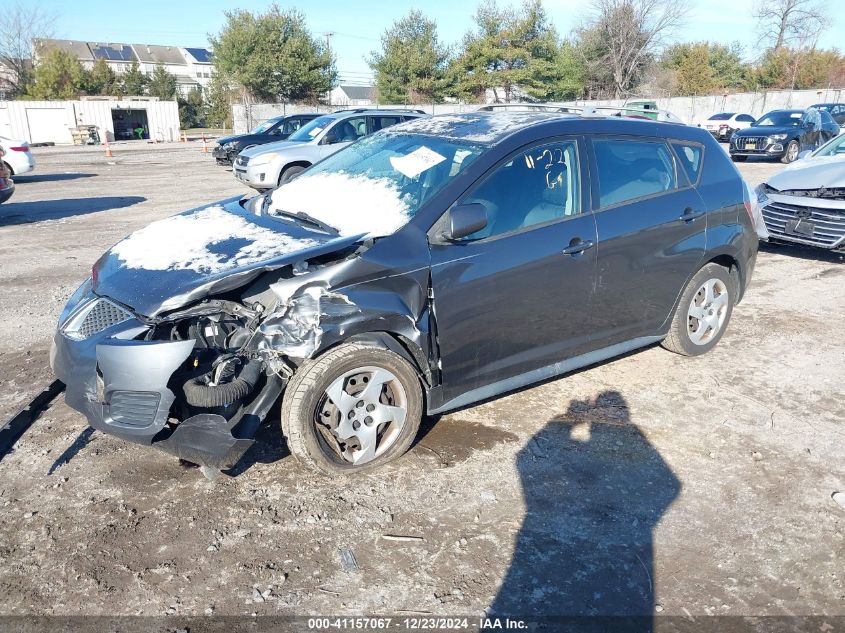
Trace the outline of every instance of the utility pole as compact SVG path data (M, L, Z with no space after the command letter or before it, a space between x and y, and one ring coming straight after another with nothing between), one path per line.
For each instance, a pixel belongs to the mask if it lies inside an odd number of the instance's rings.
M323 32L322 34L326 39L326 45L330 58L331 56L331 38L336 34L333 32ZM331 110L331 89L329 89L326 96L326 100L329 107Z

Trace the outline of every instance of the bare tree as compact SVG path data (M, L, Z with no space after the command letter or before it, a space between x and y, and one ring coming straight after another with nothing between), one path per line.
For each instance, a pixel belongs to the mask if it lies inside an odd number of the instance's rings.
M618 98L630 93L650 63L681 24L689 9L688 0L596 0L587 24L579 32L579 39L585 52L588 71L593 68L598 76L603 74L612 79L614 97Z
M51 38L55 16L41 9L35 4L24 2L18 2L5 6L0 6L0 92L12 96L20 94L24 91L31 77L35 38Z
M758 0L753 14L762 29L759 43L777 50L786 47L797 46L814 48L819 36L829 26L829 21L826 17L826 2L822 0Z

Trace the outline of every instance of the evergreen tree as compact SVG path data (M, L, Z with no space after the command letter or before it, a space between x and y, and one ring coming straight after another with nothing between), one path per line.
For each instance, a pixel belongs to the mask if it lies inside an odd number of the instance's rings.
M56 99L62 100L78 98L83 91L83 83L84 69L75 56L61 49L51 49L39 61L33 73L33 82L28 89L28 94L31 98L43 100Z

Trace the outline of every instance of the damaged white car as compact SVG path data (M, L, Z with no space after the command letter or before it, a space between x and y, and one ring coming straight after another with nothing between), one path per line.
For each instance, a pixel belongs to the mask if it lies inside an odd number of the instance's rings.
M379 132L326 159L269 193L246 200L230 199L156 222L124 239L103 255L62 312L51 356L52 369L66 385L66 403L83 413L94 428L140 444L152 445L206 468L206 475L233 466L254 441L255 432L281 399L281 429L294 456L312 467L333 474L374 467L401 455L411 446L423 416L454 409L660 341L682 355L702 354L717 344L752 275L758 244L742 179L716 142L704 130L668 123L547 113L473 113L420 119ZM602 179L590 180L597 164Z

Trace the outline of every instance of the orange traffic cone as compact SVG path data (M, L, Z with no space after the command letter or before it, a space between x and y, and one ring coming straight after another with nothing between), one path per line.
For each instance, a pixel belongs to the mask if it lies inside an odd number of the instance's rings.
M108 140L107 132L106 132L104 141L106 149L105 157L109 158L113 157L113 154L110 148L110 146Z
M207 145L206 144L206 139L204 133L202 135L202 141L203 145L202 150L203 153L208 153Z

